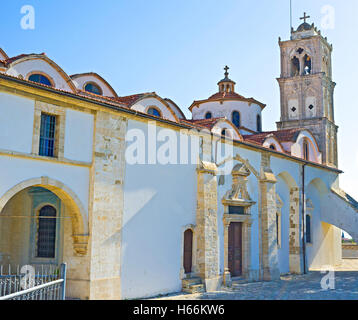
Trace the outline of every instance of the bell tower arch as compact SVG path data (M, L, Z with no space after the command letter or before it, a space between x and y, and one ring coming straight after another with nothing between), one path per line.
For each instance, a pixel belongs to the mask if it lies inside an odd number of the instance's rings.
M331 57L333 48L314 25L306 22L309 17L305 14L301 19L305 21L295 30L291 28L291 38L287 41L282 41L279 37L279 43L281 54L281 77L277 79L280 87L281 111L281 117L277 125L278 130L294 128L307 128L315 135L321 152L323 164L334 167L338 167L337 148L337 134L338 128L335 124L334 117L334 89L336 84L332 79L332 61Z

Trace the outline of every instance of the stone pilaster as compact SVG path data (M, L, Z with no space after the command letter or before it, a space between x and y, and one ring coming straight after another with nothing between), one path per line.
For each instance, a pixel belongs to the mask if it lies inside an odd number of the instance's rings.
M197 239L197 264L198 276L202 279L207 291L215 291L221 286L221 278L219 274L219 260L218 237L217 214L217 210L218 206L217 201L217 176L216 178L217 169L215 164L208 162L202 162L197 171L198 186L197 193L196 231Z
M120 281L119 277L120 271L120 234L123 209L123 187L125 160L125 136L127 123L125 119L117 115L103 112L98 112L96 116L96 122L93 166L91 173L92 198L91 207L91 257L90 280L90 299L120 299Z
M302 273L301 262L301 257L300 234L300 205L299 207L300 199L300 191L298 187L295 187L290 189L290 201L289 224L289 267L290 273L298 274Z
M261 276L263 280L275 280L280 278L280 273L278 265L278 252L276 234L276 215L277 211L276 196L276 179L270 168L270 158L268 154L262 153L261 170L261 175L259 184L260 186L260 200L261 240Z

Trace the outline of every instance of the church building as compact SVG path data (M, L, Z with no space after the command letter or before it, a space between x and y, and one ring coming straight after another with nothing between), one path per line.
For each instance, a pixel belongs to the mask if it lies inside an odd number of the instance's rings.
M262 120L266 105L252 97L244 97L226 67L223 79L218 82L217 92L194 101L190 106L191 118L187 118L175 102L151 92L120 96L104 78L93 72L69 75L44 53L9 57L4 50L0 50L0 265L57 265L67 262L67 297L83 299L137 299L178 292L208 292L246 281L268 281L277 279L284 274L301 274L310 270L342 263L341 232L346 231L358 242L358 203L340 188L337 149L337 128L334 118L334 87L332 68L332 46L314 25L308 23L306 14L300 27L291 30L291 38L285 41L279 40L281 55L281 73L279 79L281 115L276 131L264 131Z

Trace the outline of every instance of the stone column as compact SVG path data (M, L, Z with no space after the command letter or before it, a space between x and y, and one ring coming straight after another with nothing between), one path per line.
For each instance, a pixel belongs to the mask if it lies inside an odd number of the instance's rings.
M251 217L250 219L243 223L243 277L247 279L252 279L251 268L250 270L251 262L251 228L252 222Z
M231 222L224 219L223 223L224 225L224 269L223 282L225 286L230 287L232 284L231 275L228 264L228 236L230 223Z
M91 172L90 209L91 258L90 273L90 299L120 299L120 280L119 276L120 272L120 234L123 210L123 185L125 161L125 136L127 123L125 119L115 114L105 113L100 111L96 114L93 164Z
M198 275L202 280L206 287L206 291L216 291L221 285L221 278L219 274L219 261L218 238L217 215L217 179L216 175L217 171L217 166L213 163L202 161L197 171L198 184L197 195L196 229L197 239L197 257Z
M261 264L260 266L262 279L270 281L275 280L280 278L280 273L278 263L278 252L276 234L276 214L277 210L276 203L276 192L275 185L277 181L270 168L270 158L268 154L262 153L261 174L259 185L260 185L260 197L261 239Z

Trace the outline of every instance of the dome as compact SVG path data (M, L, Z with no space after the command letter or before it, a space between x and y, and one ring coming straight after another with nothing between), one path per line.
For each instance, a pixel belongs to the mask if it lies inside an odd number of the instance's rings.
M311 30L312 29L312 25L311 25L306 22L303 23L299 26L297 30L298 32Z

